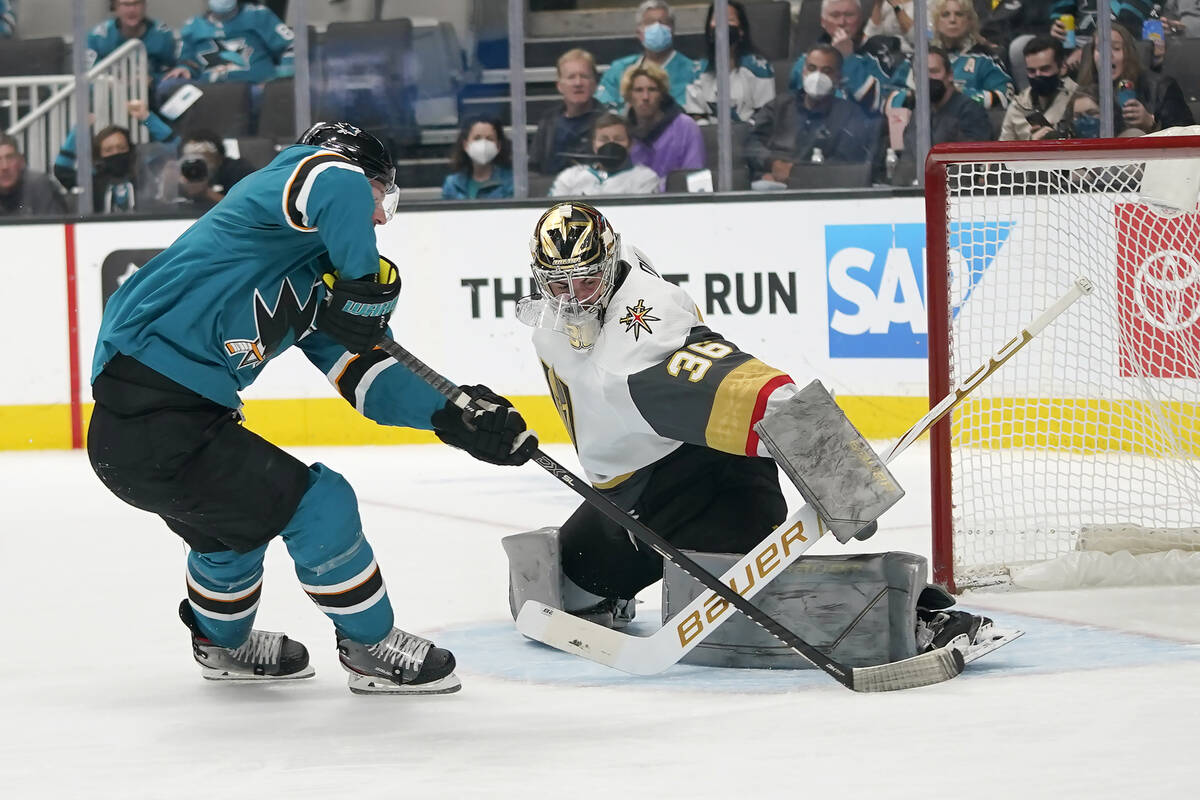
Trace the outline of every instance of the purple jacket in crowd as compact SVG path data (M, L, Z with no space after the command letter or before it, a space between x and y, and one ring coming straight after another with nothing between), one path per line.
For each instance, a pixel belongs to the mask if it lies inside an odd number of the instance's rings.
M642 131L631 109L629 113L634 141L631 148L631 159L633 163L650 167L660 176L660 191L665 191L667 174L674 170L701 170L705 164L705 149L699 125L672 100L668 98L663 119L647 131Z

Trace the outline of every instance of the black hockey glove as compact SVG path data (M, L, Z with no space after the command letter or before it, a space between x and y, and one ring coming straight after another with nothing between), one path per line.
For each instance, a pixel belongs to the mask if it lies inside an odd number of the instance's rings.
M466 451L476 459L499 465L520 465L526 462L538 448L537 436L531 432L517 445L518 438L526 431L526 422L507 399L494 393L484 385L458 387L472 398L472 404L477 410L467 411L448 401L444 407L433 414L431 419L435 433L442 442Z
M380 274L353 280L341 279L334 273L326 273L323 277L327 290L325 302L318 310L316 318L317 329L330 336L352 353L362 353L370 350L384 338L388 322L396 305L401 285L397 268L386 258L380 257Z

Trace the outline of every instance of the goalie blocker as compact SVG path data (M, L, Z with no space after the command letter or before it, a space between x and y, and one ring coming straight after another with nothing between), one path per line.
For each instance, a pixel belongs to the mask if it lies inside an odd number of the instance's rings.
M922 653L933 634L923 636L922 617L955 604L953 598L927 583L927 560L905 552L861 555L808 557L794 563L756 596L756 602L764 611L846 666L869 666L897 661ZM505 537L502 541L510 563L510 609L515 619L524 602L531 600L562 609L606 627L622 627L633 618L633 599L611 600L586 593L561 573L557 528L552 527ZM812 664L740 614L734 617L684 657L682 663L739 668L812 668ZM672 563L665 562L662 592L663 624L707 589ZM710 606L690 619L672 620L682 639L704 630L706 612L718 613L723 600L714 596ZM691 552L697 563L714 574L722 574L739 559L738 555ZM742 593L763 577L756 573L773 571L770 562L747 569L744 579L733 581L733 589Z
M904 492L871 446L851 423L819 380L814 381L766 415L755 427L763 444L806 501L840 542L845 543L855 536L865 539L875 532L874 521L903 496Z

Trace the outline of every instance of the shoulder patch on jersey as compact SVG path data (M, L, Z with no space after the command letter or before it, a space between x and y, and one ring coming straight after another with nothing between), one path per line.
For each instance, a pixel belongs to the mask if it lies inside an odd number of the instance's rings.
M305 232L314 232L317 228L309 224L307 205L314 181L327 168L339 168L354 171L363 174L361 169L352 163L343 155L326 150L322 150L305 157L296 167L285 185L283 196L283 210L289 225L295 229Z
M626 306L626 315L617 320L626 326L625 333L633 332L635 341L639 340L640 332L643 330L649 334L654 334L648 322L660 321L660 318L649 313L654 308L645 306L642 298L633 306Z

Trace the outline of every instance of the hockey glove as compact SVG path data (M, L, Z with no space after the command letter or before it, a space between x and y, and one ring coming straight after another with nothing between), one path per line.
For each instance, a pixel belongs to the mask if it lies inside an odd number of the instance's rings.
M327 273L322 277L327 289L325 303L319 308L316 319L317 329L330 336L352 353L360 353L368 351L384 338L390 317L396 305L401 284L396 266L389 260L381 256L379 274L354 280L340 279L336 273Z
M499 465L519 465L525 463L538 448L537 436L530 432L521 440L521 436L526 430L526 423L508 400L496 394L485 386L460 386L472 400L475 411L463 410L451 401L433 414L431 419L435 433L442 442L466 451L476 459Z

